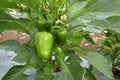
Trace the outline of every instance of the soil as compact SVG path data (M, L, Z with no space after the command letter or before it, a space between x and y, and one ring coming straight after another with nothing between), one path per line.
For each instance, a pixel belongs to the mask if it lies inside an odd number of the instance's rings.
M0 42L6 41L9 40L16 40L21 44L27 43L30 39L30 36L28 34L21 32L20 32L13 30L9 30L11 31L6 31L2 32L2 34L0 36Z
M90 42L85 39L82 40L80 44L80 47L83 47L88 48L92 50L99 50L99 48L97 47L101 46L101 41L99 41L106 38L105 33L101 32L92 32L94 33L90 33L90 35L93 40L95 44L96 45L94 45L90 43L88 43Z
M115 77L115 78L119 80L120 78L120 70L116 68L113 69L113 73Z

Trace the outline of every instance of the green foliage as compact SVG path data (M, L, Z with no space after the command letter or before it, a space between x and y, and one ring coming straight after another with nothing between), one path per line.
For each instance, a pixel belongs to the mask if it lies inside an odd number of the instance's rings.
M84 73L84 68L81 67L79 61L73 61L69 64L66 64L62 62L63 65L62 70L61 72L57 74L55 80L62 80L60 79L67 80L78 80L79 79L84 80L84 75L85 71ZM64 76L64 77L63 78L63 76Z
M9 70L9 72L1 79L4 80L21 80L21 78L24 80L26 80L28 76L24 74L21 74L25 71L26 67L22 66L15 66L13 67ZM12 74L12 75L11 76L11 74Z
M97 69L109 78L113 80L114 79L113 76L112 71L108 64L107 60L101 55L95 52L89 52L88 54L82 55L80 56L82 57L89 61L89 63L93 65L93 67L95 67ZM94 59L93 57L94 55Z
M0 2L0 8L10 8L17 9L18 7L16 3L14 2L12 2L8 0L0 0L1 4Z
M35 68L36 70L36 75L35 80L97 80L97 77L92 73L92 69L81 66L80 63L82 62L81 57L86 59L94 69L96 69L110 79L114 80L114 77L112 71L115 67L120 67L120 26L119 28L120 22L120 9L119 11L120 5L120 0L115 0L117 1L111 0L0 0L0 33L1 33L6 30L16 30L20 32L24 32L30 35L31 39L32 40L25 44L20 44L16 41L13 40L0 43L0 49L2 49L10 51L10 50L14 51L17 55L13 60L17 62L24 63L25 61L25 65L19 66L13 66L6 74L2 79L3 80L19 80L21 79L26 80L29 76L25 74L24 73L25 70L31 68ZM50 54L57 59L54 59L50 58L47 60L45 60L38 56L38 54L37 50L35 46L39 41L36 43L34 39L36 34L40 32L45 31L51 33L54 39L53 40L53 46L50 52ZM89 42L95 45L95 43L93 39L89 34L91 32L95 32L90 30L93 29L97 29L106 32L106 38L103 40L101 40L101 46L98 46L100 50L94 51L84 47L80 47L79 44L84 38ZM65 54L64 55L67 59L64 60L64 58L59 56L62 54L56 55L54 50L56 46L60 46L63 50ZM56 33L60 30L61 31L66 30L66 34L60 33ZM40 46L44 49L47 45L46 43L44 47ZM57 61L59 61L60 65L57 64ZM87 26L88 30L84 30ZM112 66L109 65L112 64ZM58 43L61 42L63 43Z

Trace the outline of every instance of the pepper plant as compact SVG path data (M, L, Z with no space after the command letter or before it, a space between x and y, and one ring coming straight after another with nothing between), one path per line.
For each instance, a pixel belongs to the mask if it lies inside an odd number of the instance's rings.
M33 80L100 80L96 76L95 70L96 71L103 74L107 78L105 79L115 80L116 75L115 74L116 69L120 68L120 32L120 26L119 28L120 22L120 9L119 11L120 5L120 0L65 0L0 0L0 31L1 33L7 30L15 30L19 32L23 32L30 35L30 40L28 43L22 44L14 40L10 40L6 41L0 43L0 49L2 49L10 51L10 50L14 51L17 55L13 60L20 63L26 63L23 65L16 65L11 68L4 76L1 80L28 80L30 76L34 76L23 73L28 69L35 69L36 71L35 75ZM85 38L90 43L93 45L98 45L94 41L90 35L91 32L94 32L94 30L103 32L106 34L106 38L101 41L101 46L98 46L99 50L91 50L91 49L79 46L80 42ZM83 58L87 60L91 66L85 67L81 65Z

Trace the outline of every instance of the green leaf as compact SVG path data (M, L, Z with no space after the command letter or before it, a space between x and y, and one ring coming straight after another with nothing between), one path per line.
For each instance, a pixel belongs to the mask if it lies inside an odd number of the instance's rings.
M10 15L2 11L0 11L1 15L0 13L0 32L1 32L5 30L16 30L25 32L29 32L28 31L26 28L28 27L28 24L25 22L30 22L24 19L16 19L14 18ZM23 21L24 21L24 22L23 23Z
M92 24L89 24L92 26L103 29L112 29L116 31L116 32L120 32L119 23L120 18L119 20L120 16L119 18L120 15L120 10L119 9L120 5L118 4L120 4L120 0L112 1L114 0L108 0L102 1L104 0L99 0L98 2L90 7L86 13L93 16L94 17L96 17L96 19L91 21ZM108 19L105 19L106 18Z
M38 55L35 48L30 46L27 44L20 45L17 41L12 40L8 40L10 41L7 41L0 43L0 49L6 50L9 51L13 51L18 55L13 59L16 61L22 63L26 62L27 63L33 64L36 63L40 63L41 61L41 60Z
M15 2L11 2L8 0L0 0L0 8L12 8L17 9L18 7L16 3Z
M41 58L39 57L36 51L36 50L33 49L33 52L35 53L32 53L30 61L30 64L38 63L37 64L41 62L42 62Z
M119 28L120 22L120 16L112 16L114 17L110 17L106 19L100 20L93 20L90 22L91 23L87 25L92 25L90 26L94 27L102 29L110 29L115 31L119 33L120 31L120 26Z
M79 60L81 62L83 61L79 58L80 57L74 54L70 54L72 55L69 55L68 60L67 58L66 62L71 62L77 60Z
M72 3L72 5L68 8L67 9L67 13L66 13L69 19L70 18L77 16L81 11L87 4L89 1L79 0L73 0Z
M28 33L28 30L25 29L25 27L23 27L23 25L15 22L13 21L8 22L10 21L0 21L0 32L4 31L5 30L15 30L24 32Z
M35 10L38 10L39 6L40 2L39 4L40 1L39 0L33 1L35 0L12 0L12 1L26 5L26 6Z
M70 36L70 40L72 44L74 44L78 45L78 43L82 41L83 37L83 32L79 32L74 29L72 31L72 28L70 34L69 32Z
M1 15L0 13L0 32L4 31L5 30L16 30L24 32L28 32L28 28L30 31L30 27L31 23L29 19L17 18L19 19L17 19L13 17L9 14L2 11L0 11Z
M102 0L98 0L97 2L90 7L89 6L88 12L101 12L102 14L102 12L115 13L119 13L120 12L119 8L120 6L119 3L120 5L120 0L115 0L117 1L111 0L104 0L106 1Z
M79 52L86 53L90 51L88 48L78 47L77 46L75 47L69 48L69 50L78 51Z
M7 41L0 43L0 49L6 50L9 51L15 51L20 45L18 42L13 40L8 40L10 41Z
M24 80L27 80L28 76L22 73L26 70L26 67L22 66L15 66L11 68L7 73L1 80L22 80L20 79Z
M1 12L0 17L0 21L5 20L7 20L5 19L9 20L13 19L10 15L0 10L0 14Z
M36 80L54 80L54 76L52 75L42 75L45 73L39 73L40 77L35 79ZM42 78L41 79L41 77L42 77Z
M80 17L77 18L73 20L69 23L70 27L72 26L73 27L77 26L82 27L82 26L86 27L90 27L88 28L92 27L102 29L111 29L117 31L115 32L120 32L119 21L120 23L119 19L120 21L119 17L120 19L119 15L120 17L120 9L119 11L120 4L119 6L120 2L119 0L114 1L112 0L104 0L106 1L102 0L98 0L97 2L95 1L94 3L94 0L92 0L93 2L90 1L90 5L93 5L87 9L85 9L85 11L81 14L83 15L79 14Z
M107 18L107 23L108 21L110 26L107 27L107 29L111 29L119 33L120 31L120 26L119 28L120 22L120 16L115 16Z
M85 34L84 37L84 38L90 42L90 43L95 44L93 40L90 36L89 34Z
M86 69L85 80L97 80L93 74L89 69Z
M106 76L111 79L114 80L113 73L112 75L112 70L108 64L107 60L101 55L95 52L88 52L87 54L81 55L79 56L85 58L87 60L88 60L89 63L93 65L93 67L97 69Z
M97 0L90 0L86 6L84 7L87 8L88 8L93 5L93 4L97 2Z
M22 63L26 62L32 64L36 63L40 63L41 60L37 53L35 48L30 46L26 44L25 44L23 45L22 45L16 49L15 53L17 53L17 55L14 59L14 61L16 61Z
M29 46L25 45L23 45L19 46L16 50L15 53L17 53L17 55L14 59L14 61L20 62L20 63L24 62L28 62L29 61L31 57L34 52L33 53L33 48L32 50Z
M73 61L69 64L62 63L63 65L62 70L59 74L58 72L55 78L55 80L83 80L84 76L84 69L80 66L80 62L78 61ZM64 77L63 78L63 76L64 76Z

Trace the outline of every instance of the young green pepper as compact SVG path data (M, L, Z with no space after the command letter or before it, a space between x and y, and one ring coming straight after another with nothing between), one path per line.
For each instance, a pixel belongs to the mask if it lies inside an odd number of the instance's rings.
M39 56L43 59L49 59L51 56L51 51L53 43L53 37L51 33L43 31L44 32L40 32L35 35L35 43L38 53Z
M58 57L55 58L58 65L62 65L61 64L60 58L62 60L64 61L65 55L64 51L61 47L57 46L57 48L56 46L54 50L57 57L58 55ZM59 57L60 59L57 58Z
M66 42L68 35L68 33L66 29L61 29L57 31L56 36L56 42L59 44L64 44Z

